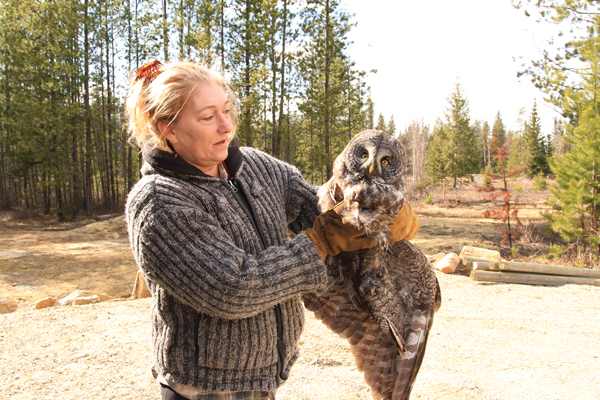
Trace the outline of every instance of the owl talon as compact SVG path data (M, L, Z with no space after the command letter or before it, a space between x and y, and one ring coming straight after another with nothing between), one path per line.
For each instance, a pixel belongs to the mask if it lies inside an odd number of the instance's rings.
M372 298L375 297L381 293L381 288L379 288L375 286L371 286L361 285L360 288L361 292L367 296Z

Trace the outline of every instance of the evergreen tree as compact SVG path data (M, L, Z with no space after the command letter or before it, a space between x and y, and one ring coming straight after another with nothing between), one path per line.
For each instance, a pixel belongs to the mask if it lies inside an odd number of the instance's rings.
M374 129L375 126L374 121L374 104L370 96L367 98L366 107L366 111L364 124L364 128L367 129Z
M552 136L550 143L552 149L552 153L554 153L559 156L562 156L568 149L566 146L564 139L565 132L563 122L559 118L555 118L553 127Z
M348 143L341 139L348 136L337 134L346 131L348 125L343 123L343 116L348 115L345 105L346 94L345 90L351 77L351 68L352 64L345 52L348 45L347 35L351 28L350 16L342 9L339 0L316 0L310 2L301 15L303 20L302 29L308 40L308 44L305 49L300 62L300 72L305 79L306 85L304 91L305 102L301 110L310 112L310 118L317 121L321 130L320 134L323 147L319 152L319 164L325 167L323 180L329 179L332 175L333 161L335 154L341 152L341 143Z
M375 128L375 129L385 131L387 131L387 127L384 116L381 112L378 117L377 124Z
M443 194L445 199L445 180L449 175L447 158L448 158L447 150L448 136L446 126L441 119L437 119L433 131L427 150L426 169L427 174L431 181L436 183L441 181L443 189Z
M600 159L600 62L598 49L600 45L600 4L594 1L580 0L555 0L553 1L537 1L532 4L539 12L541 19L554 23L568 23L572 37L565 47L557 49L556 54L545 53L543 59L535 62L523 73L531 75L533 83L548 95L548 100L562 111L562 115L568 122L564 138L567 149L562 149L563 155L555 155L550 161L551 170L556 176L556 186L551 188L554 206L558 213L547 216L554 230L560 233L565 240L574 242L579 256L584 256L587 261L596 260L600 252L600 243L598 209L600 202L599 192L600 182L598 171Z
M492 137L490 141L490 163L492 168L495 172L499 172L502 167L506 168L506 165L500 165L501 162L506 162L505 158L498 157L497 153L500 148L504 147L507 138L506 133L505 127L500 115L500 112L498 111L494 125L492 131Z
M476 140L473 129L470 123L468 100L464 97L459 83L457 83L455 90L448 98L449 107L446 112L446 125L445 129L447 137L447 141L445 145L446 161L446 170L450 177L454 178L454 188L457 183L457 178L467 176L470 174L478 172L479 162L479 158L476 145Z
M396 125L394 120L394 116L392 115L389 120L386 132L387 132L392 136L397 136L397 130Z
M474 130L476 138L477 146L480 158L480 166L481 170L484 170L488 163L488 157L489 149L488 151L490 130L488 123L485 120L483 123L477 119L473 125Z
M539 117L537 113L537 104L534 103L530 120L526 127L525 134L525 138L527 149L527 173L530 178L540 174L548 175L550 171L547 160L547 148L541 133L541 127Z

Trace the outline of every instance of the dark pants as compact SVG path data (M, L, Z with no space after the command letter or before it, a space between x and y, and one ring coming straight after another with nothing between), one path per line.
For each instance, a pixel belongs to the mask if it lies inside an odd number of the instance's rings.
M183 396L182 396L176 392L170 387L163 384L161 384L161 394L162 400L189 400L189 399ZM275 392L273 391L268 393L268 399L271 400L275 400ZM264 396L260 396L261 399ZM256 393L258 392L253 392Z
M161 392L162 400L188 400L188 399L180 395L171 388L171 387L161 384Z

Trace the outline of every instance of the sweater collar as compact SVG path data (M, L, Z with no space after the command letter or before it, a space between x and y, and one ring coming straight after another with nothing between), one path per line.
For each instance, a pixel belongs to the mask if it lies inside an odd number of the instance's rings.
M182 175L200 177L210 177L193 165L189 163L179 156L174 152L165 151L152 146L147 143L142 150L142 158L154 169L160 170L178 175ZM228 149L228 156L224 162L230 180L235 177L243 162L243 156L239 148L238 141L234 138L231 142Z

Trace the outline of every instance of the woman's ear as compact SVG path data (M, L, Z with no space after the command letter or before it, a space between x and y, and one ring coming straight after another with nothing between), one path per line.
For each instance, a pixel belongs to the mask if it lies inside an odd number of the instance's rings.
M173 144L177 142L175 133L174 132L172 128L172 125L164 121L158 121L158 128L161 133L165 139L166 139Z

